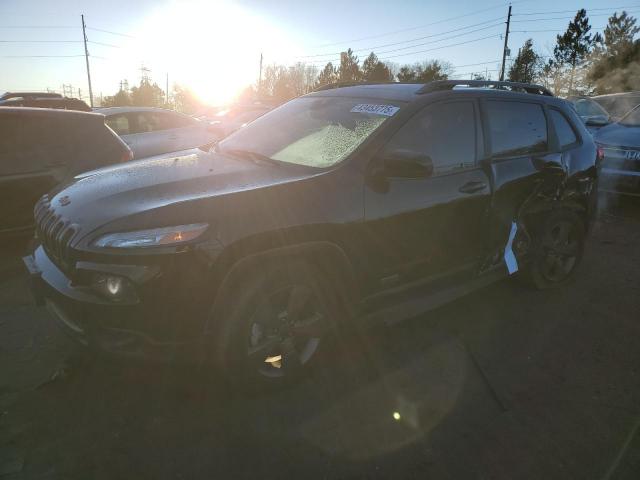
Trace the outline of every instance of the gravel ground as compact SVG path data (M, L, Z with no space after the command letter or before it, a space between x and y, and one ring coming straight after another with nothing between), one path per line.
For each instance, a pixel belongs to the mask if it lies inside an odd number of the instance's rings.
M0 260L0 479L27 479L358 478L515 479L640 479L640 210L640 201L627 200L610 204L596 224L576 281L559 291L531 291L508 279L433 312L391 328L376 328L359 340L347 340L330 351L325 366L304 382L288 390L252 398L233 393L210 373L195 369L102 360L66 362L73 349L44 310L32 306L16 255Z

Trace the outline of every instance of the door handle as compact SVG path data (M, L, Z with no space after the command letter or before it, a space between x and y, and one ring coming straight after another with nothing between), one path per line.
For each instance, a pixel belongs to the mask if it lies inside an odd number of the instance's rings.
M487 186L487 184L481 181L470 181L465 184L458 189L460 193L465 193L470 194L485 189Z

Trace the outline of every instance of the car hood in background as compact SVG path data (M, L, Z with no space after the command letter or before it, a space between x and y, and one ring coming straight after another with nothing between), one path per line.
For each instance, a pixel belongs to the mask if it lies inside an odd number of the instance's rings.
M640 127L630 126L626 126L619 123L614 123L602 128L593 134L595 141L601 144L609 146L623 147L640 148Z

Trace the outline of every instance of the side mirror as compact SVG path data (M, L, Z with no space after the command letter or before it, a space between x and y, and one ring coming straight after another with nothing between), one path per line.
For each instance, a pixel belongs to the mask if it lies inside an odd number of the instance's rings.
M585 118L585 124L588 126L604 126L611 122L610 121L609 117L605 115L593 115L595 116L590 116Z
M429 156L406 150L395 150L397 151L387 152L382 156L379 168L379 174L388 178L425 178L430 177L433 173L433 162Z

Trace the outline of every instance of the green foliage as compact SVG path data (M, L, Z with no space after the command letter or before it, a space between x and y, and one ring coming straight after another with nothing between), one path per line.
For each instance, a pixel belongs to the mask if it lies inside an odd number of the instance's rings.
M508 79L515 82L532 83L535 81L538 76L540 68L540 58L533 48L533 43L532 39L527 39L524 44L523 47L519 49L518 53L509 71Z
M607 26L604 31L604 39L603 46L596 56L590 69L588 77L595 85L595 91L600 94L640 90L640 41L633 38L640 30L636 25L636 19L624 11L618 16L617 12L609 18Z
M432 60L421 63L417 63L413 65L405 65L401 67L397 75L399 82L414 83L423 83L440 80L446 80L452 72L453 70L452 66L447 62L438 60Z
M345 52L341 52L340 66L338 70L338 82L349 82L360 81L362 78L362 74L359 67L359 59L353 52L350 48Z
M188 114L192 114L199 110L202 106L202 103L191 89L178 85L174 85L173 90L173 97L175 110Z
M131 98L129 94L126 90L121 89L114 96L104 97L104 98L101 104L102 107L110 107L131 106L132 102Z
M131 98L133 106L159 107L164 106L165 102L164 98L166 93L155 83L152 83L146 79L142 79L139 86L131 88Z
M369 56L364 60L362 68L362 79L369 82L393 82L394 76L389 67L378 59L374 52L371 52Z
M317 87L330 84L337 82L338 78L337 71L331 62L328 62L325 66L319 75L315 85Z
M608 54L614 56L622 55L632 46L635 35L640 31L640 27L636 27L636 18L628 15L624 10L619 17L616 12L609 18L608 23L604 31L604 45Z

